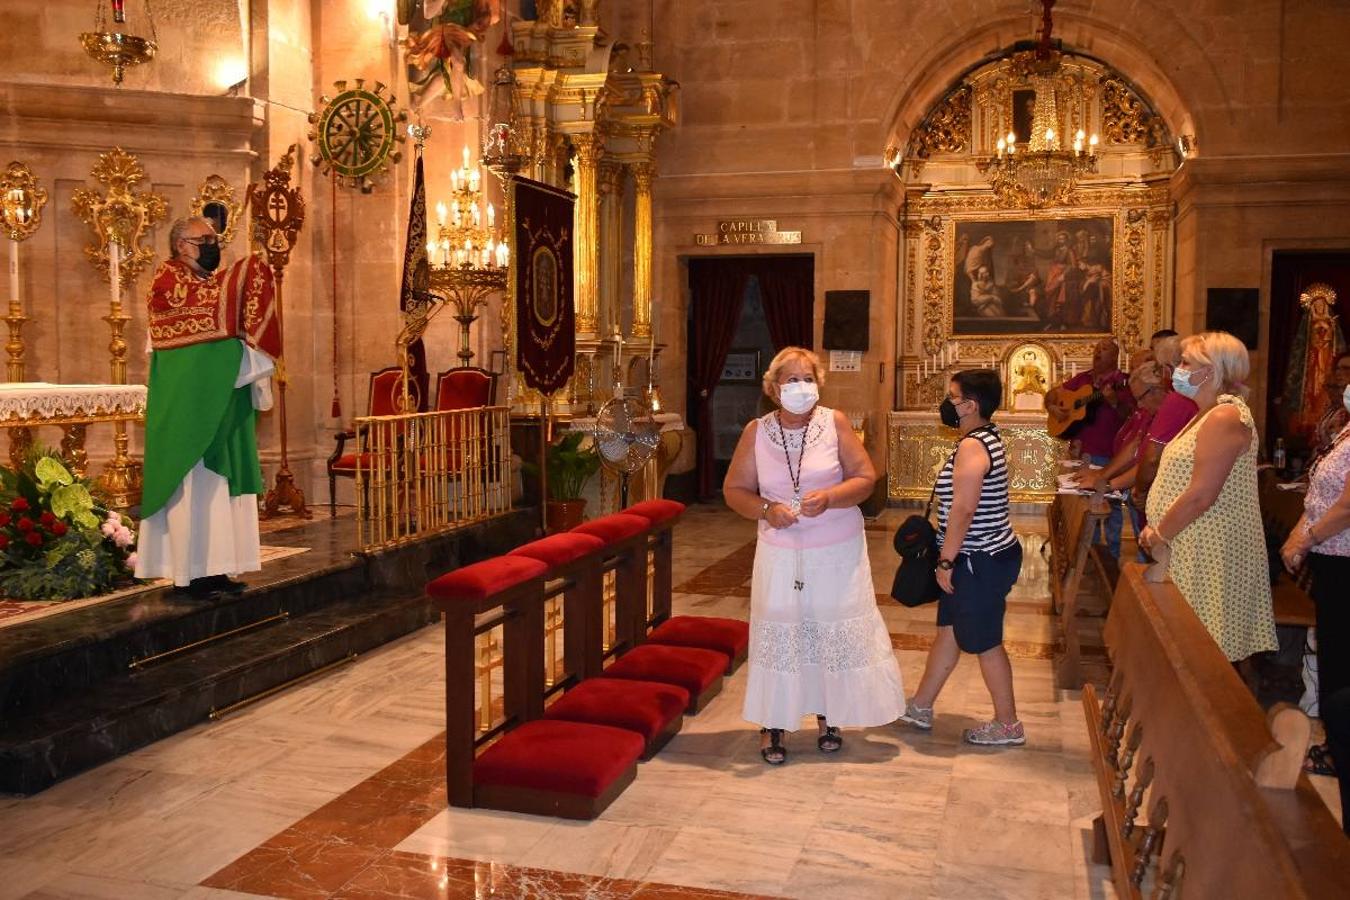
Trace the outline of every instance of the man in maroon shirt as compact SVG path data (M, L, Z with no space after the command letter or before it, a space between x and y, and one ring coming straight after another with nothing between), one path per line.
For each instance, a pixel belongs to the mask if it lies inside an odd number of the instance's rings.
M1093 466L1104 466L1110 461L1116 436L1136 405L1128 386L1128 378L1118 367L1119 347L1115 339L1107 337L1098 342L1094 348L1092 368L1065 381L1061 387L1070 391L1090 385L1101 394L1101 399L1089 405L1086 422L1078 431L1074 441ZM1105 529L1105 540L1109 553L1118 558L1120 554L1123 515L1119 501L1113 501Z

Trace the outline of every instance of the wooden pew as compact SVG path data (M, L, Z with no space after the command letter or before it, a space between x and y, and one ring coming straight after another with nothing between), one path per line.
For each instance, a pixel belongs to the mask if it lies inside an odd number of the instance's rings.
M1096 830L1099 856L1109 856L1116 893L1123 898L1313 898L1350 897L1350 843L1300 769L1311 726L1298 709L1281 704L1266 715L1173 584L1146 582L1142 564L1130 563L1123 568L1104 633L1115 671L1103 703L1091 685L1083 687L1083 701L1103 808Z
M1059 686L1077 689L1083 683L1081 644L1078 619L1082 606L1080 599L1084 590L1105 590L1104 598L1109 596L1109 588L1098 587L1093 565L1090 560L1093 538L1097 525L1106 519L1110 509L1102 499L1086 495L1057 494L1047 512L1051 546L1050 579L1052 607L1059 617L1062 640L1062 654L1056 661L1056 678Z

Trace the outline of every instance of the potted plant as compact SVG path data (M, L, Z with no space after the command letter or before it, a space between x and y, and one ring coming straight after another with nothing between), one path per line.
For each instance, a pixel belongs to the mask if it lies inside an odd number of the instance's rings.
M598 471L602 463L587 433L580 431L566 431L558 442L548 446L545 455L547 481L546 524L549 533L557 533L571 529L582 522L586 501L582 496L585 486ZM528 473L538 477L538 464L527 464L523 467Z
M0 596L25 600L67 600L102 594L134 579L136 535L133 521L99 504L90 482L73 474L51 450L34 448L17 469L0 465Z

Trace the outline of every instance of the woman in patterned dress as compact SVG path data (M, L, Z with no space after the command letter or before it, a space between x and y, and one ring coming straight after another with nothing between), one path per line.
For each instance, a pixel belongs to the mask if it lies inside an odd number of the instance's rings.
M761 756L775 766L787 760L782 734L798 729L805 714L817 715L817 749L827 753L842 749L839 727L869 727L891 723L905 710L901 677L888 632L877 607L859 503L871 494L877 477L869 457L843 413L818 405L823 370L817 357L808 350L789 346L776 355L763 379L764 391L780 408L748 424L739 440L724 483L724 497L731 510L760 524L751 591L751 638L744 718L761 726Z
M1228 659L1237 663L1259 652L1277 650L1268 561L1259 508L1256 471L1258 439L1252 414L1245 401L1250 364L1246 348L1237 338L1225 332L1206 332L1183 340L1181 364L1173 371L1174 389L1195 401L1199 412L1165 448L1147 502L1148 525L1140 536L1140 544L1151 553L1164 545L1170 550L1169 575Z

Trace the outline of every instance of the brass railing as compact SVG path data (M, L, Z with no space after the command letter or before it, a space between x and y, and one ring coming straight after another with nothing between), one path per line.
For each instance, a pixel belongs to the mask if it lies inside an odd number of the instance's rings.
M363 551L385 548L508 512L511 508L511 483L508 406L459 410L362 417L353 422L357 437L356 482L358 541Z

